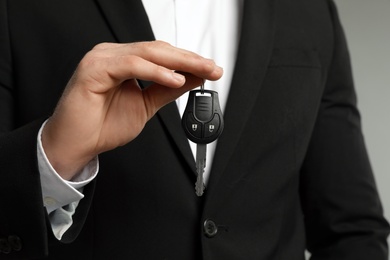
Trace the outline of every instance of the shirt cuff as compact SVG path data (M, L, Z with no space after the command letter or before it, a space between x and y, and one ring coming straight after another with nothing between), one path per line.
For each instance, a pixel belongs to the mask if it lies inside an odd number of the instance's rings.
M96 157L87 164L81 171L76 178L71 181L64 180L55 170L50 163L43 148L41 138L42 131L47 121L43 123L43 124L38 134L37 141L37 150L38 164L40 175L42 190L43 201L49 215L53 211L80 200L85 196L82 193L83 187L92 181L98 173L99 167L98 157Z

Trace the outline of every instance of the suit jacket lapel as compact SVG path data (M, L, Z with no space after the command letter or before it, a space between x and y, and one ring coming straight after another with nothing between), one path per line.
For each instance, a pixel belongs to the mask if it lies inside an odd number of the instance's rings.
M126 43L129 42L146 41L150 41L155 39L146 13L142 3L142 1L108 0L95 0L100 8L118 42Z
M272 51L274 28L275 7L277 0L244 0L244 7L241 34L237 59L231 87L224 117L225 119L225 128L223 133L218 140L218 143L213 161L213 165L208 186L208 195L218 186L217 182L225 170L229 162L233 152L240 138L244 138L243 134L243 130L259 93L266 71L267 67ZM245 138L251 138L246 136Z
M137 1L113 0L96 0L97 3L111 28L112 31L118 42L127 43L125 42L151 41L155 39L151 26L141 0ZM180 116L175 101L160 110L157 114L157 116L164 126L186 161L195 175L195 163L193 155L187 140L182 130L180 120Z
M184 133L182 129L180 115L176 104L177 103L173 102L158 111L157 115L158 117L166 128L167 131L172 138L174 143L178 146L179 152L183 157L192 170L192 178L196 173L195 160L192 152L187 138Z

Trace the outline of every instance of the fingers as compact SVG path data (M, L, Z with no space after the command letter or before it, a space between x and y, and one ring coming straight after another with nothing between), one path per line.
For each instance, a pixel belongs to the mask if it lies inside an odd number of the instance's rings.
M213 60L204 58L197 54L183 49L177 48L167 43L160 41L137 43L129 44L133 47L130 49L124 46L122 50L126 53L129 49L132 55L136 55L151 62L172 70L186 72L197 76L201 78L205 78L209 80L215 80L220 77L219 73L213 74L214 70L220 69Z
M99 84L88 84L97 88L92 90L98 92L103 92L114 86L116 86L126 80L135 78L143 80L153 81L161 85L175 88L180 87L185 83L185 78L174 71L180 71L192 74L200 78L211 80L218 80L222 75L222 69L216 65L214 61L202 57L192 52L177 48L163 42L157 41L153 42L148 42L125 44L104 43L98 45L90 52L86 55L79 65L79 70L84 71L83 75L88 75L90 80L94 81Z

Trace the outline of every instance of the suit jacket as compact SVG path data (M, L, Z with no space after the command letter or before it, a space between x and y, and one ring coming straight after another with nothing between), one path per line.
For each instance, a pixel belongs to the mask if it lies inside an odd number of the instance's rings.
M180 117L174 102L163 108L147 124L140 136L125 146L100 155L100 172L96 181L86 187L72 226L60 242L53 238L42 201L36 154L36 136L42 121L50 116L71 74L84 54L99 42L130 42L154 40L153 34L141 1L109 0L0 0L0 126L2 133L0 137L0 259L42 258L48 254L49 259L189 259L304 259L304 251L307 247L315 259L387 259L387 243L388 225L382 215L382 210L364 145L346 44L333 2L325 0L246 0L237 61L225 115L225 131L219 139L208 186L203 197L197 197L194 192L195 162L180 124Z

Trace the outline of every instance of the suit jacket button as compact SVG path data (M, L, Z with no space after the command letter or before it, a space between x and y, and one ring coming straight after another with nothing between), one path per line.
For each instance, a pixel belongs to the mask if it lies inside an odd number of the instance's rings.
M9 254L11 251L12 250L10 244L9 244L7 239L3 238L0 238L0 252L5 254Z
M20 251L22 248L22 242L20 238L21 237L19 237L15 235L10 235L8 238L8 242L10 246L12 249L12 250L16 251Z
M218 231L218 227L215 222L209 219L208 219L204 221L204 224L203 229L204 233L207 237L212 238L212 237L217 236L216 235Z

